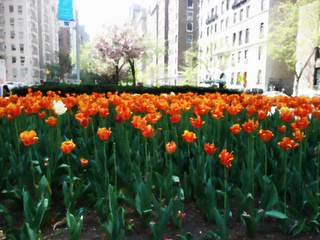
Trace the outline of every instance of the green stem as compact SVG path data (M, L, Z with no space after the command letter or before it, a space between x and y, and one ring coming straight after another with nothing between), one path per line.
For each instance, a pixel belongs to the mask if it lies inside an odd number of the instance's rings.
M200 148L200 142L201 130L199 127L198 132L198 138L197 136L198 144L198 158L200 158L200 153L201 149Z
M302 139L302 134L300 131L300 135L301 141L299 145L299 174L302 178L301 171L302 173L302 165L301 167L302 161L302 144L303 140Z
M286 180L287 164L287 153L285 150L284 154L285 162L284 181L284 206L285 214L284 212L285 216L287 214L287 210L286 197L286 187L287 189L286 184L287 186L286 182L287 178Z
M252 156L251 160L252 170L252 197L254 197L254 169L255 171L254 166L254 136L252 136L252 145L251 152Z
M190 167L194 168L193 167L193 166L190 154L190 143L188 143L188 149L189 161Z
M267 150L266 143L264 144L265 154L265 174L264 172L265 178L265 189L264 189L266 192L267 178Z
M210 160L214 157L212 155L212 158L209 154L209 167L210 181L212 178L212 167L211 164L212 166L212 161Z
M18 118L19 117L15 117L15 123L16 135L17 141L18 155L18 160L17 164L21 165L19 163L21 159L20 160L20 156L21 158L20 153L19 139L18 128L17 124Z
M116 193L117 190L117 173L116 158L116 144L117 143L113 142L113 150L114 162L115 176L115 185L114 187Z
M224 167L225 183L225 189L224 204L224 219L226 223L227 217L227 213L228 215L227 210L227 186L228 182L227 179L228 181L227 169L228 168Z
M96 135L94 129L94 123L93 122L91 123L92 133L94 145L94 150L95 160L98 165L98 159L96 145L96 140L95 139Z
M104 169L105 185L105 193L107 193L107 186L108 188L107 183L108 176L107 169L107 163L106 148L106 143L107 142L103 141L103 145L104 159L105 160L104 163Z
M32 175L32 182L35 189L36 189L35 178L35 174L33 165L32 156L32 150L30 145L29 149L30 159L30 168Z
M171 185L171 189L173 189L172 176L172 154L170 154L170 177Z
M140 163L140 139L139 141L140 135L140 131L136 131L139 133L137 133L138 145L138 165L140 172L141 170L141 169L140 166L141 168Z
M146 170L145 172L147 173L148 171L148 161L147 154L148 156L147 147L147 140L145 137L145 158L146 164L145 162Z
M318 166L317 171L317 180L316 178L317 184L317 195L319 200L319 172L320 156L320 151L319 153L320 149L320 143L318 143L318 146L316 152L317 150L317 168Z

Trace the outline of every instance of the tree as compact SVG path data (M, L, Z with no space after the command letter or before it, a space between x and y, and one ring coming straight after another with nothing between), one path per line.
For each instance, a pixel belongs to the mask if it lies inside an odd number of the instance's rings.
M319 3L320 0L302 0L297 2L288 0L283 1L285 2L279 2L271 9L271 17L272 21L269 26L268 39L268 54L274 59L276 59L286 64L289 71L293 71L295 77L294 84L294 91L297 96L298 93L298 84L303 72L311 58L315 52L319 44L319 4L316 7L308 8L308 11L299 11L309 3ZM302 60L299 56L304 55L308 55L301 67L297 68L297 61ZM303 33L305 29L309 29L309 33ZM296 38L299 33L299 40Z
M46 80L48 82L57 82L57 83L59 82L60 70L61 72L59 64L55 63L50 63L52 64L46 64L45 67L46 71L50 71L47 73L49 74L45 73L47 75Z
M195 84L195 86L197 82L198 72L199 59L198 56L198 47L197 43L194 43L192 47L188 50L187 50L183 53L184 55L184 66L180 66L180 68L184 71L181 71L181 73L184 77L185 78L185 82L191 85Z
M135 60L139 60L146 51L146 38L138 35L138 31L136 27L125 24L124 26L120 28L117 26L109 27L102 33L96 37L94 41L91 49L90 56L97 60L101 67L104 63L104 66L114 70L114 83L116 84L120 81L119 76L123 67L127 62L130 64L133 81L134 86L135 84Z
M65 75L66 74L71 72L72 66L71 61L71 57L69 52L65 53L65 52L60 51L55 54L57 54L59 59L60 73L60 78L63 79Z

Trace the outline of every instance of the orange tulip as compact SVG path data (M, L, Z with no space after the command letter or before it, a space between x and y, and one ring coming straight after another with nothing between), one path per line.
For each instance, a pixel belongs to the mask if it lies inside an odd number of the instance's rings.
M190 118L190 122L193 126L193 127L197 128L197 129L202 127L202 124L206 123L203 121L202 123L202 120L200 116L198 115L196 119Z
M88 165L89 164L88 160L87 160L83 158L81 158L80 161L81 166L84 167Z
M280 112L281 120L287 122L292 121L290 120L294 117L294 113L287 108L289 107L282 107L280 110Z
M305 138L304 132L299 131L301 130L297 130L292 134L295 141L297 142L301 142L302 139Z
M221 164L225 165L226 168L231 168L231 161L233 160L233 156L232 153L234 152L228 153L226 149L224 149L220 154L219 156Z
M171 154L171 153L175 152L177 147L175 143L172 141L170 142L166 144L165 143L165 148L167 152Z
M158 113L150 113L146 115L146 118L147 122L152 123L150 124L155 124L160 118L161 120L162 115Z
M38 141L38 137L36 137L36 132L33 130L29 130L31 131L25 131L20 134L21 141L22 141L25 146L33 145L34 143Z
M45 120L49 125L53 127L56 126L57 121L55 117L52 116L50 117L46 120Z
M217 149L217 147L216 149L214 144L215 143L213 143L209 145L209 143L208 143L204 145L204 149L207 154L209 155L214 154Z
M110 128L108 130L104 127L105 128L98 128L98 132L97 133L99 137L101 140L105 140L108 139L111 133Z
M131 122L134 127L138 129L140 129L144 126L146 125L146 121L145 118L140 118L142 117L138 115L134 115Z
M219 118L224 117L223 115L223 111L222 107L218 106L216 106L212 111L212 117L216 118L217 119L221 119Z
M261 120L268 118L267 111L259 110L261 111L258 111L257 117Z
M265 142L270 140L274 135L271 131L267 130L260 130L259 133L261 140Z
M286 127L284 124L283 126L279 127L281 126L278 126L278 131L281 132L285 132Z
M230 126L231 133L234 134L238 134L241 130L241 128L239 124L234 124L231 128Z
M67 154L71 152L76 145L74 144L72 140L68 141L66 141L62 143L60 148L64 151L63 152Z
M240 104L234 105L232 103L232 105L228 107L227 111L230 113L228 114L235 115L241 112L242 110L242 106Z
M172 123L178 123L180 121L181 117L181 115L179 114L175 114L171 116L170 119Z
M307 117L302 117L304 118L296 119L296 122L291 124L291 126L292 130L303 130L307 128L309 124L308 119Z
M255 130L256 130L259 124L257 120L255 124L254 121L254 119L249 119L248 122L246 122L243 124L242 125L244 131L250 133Z
M289 150L294 148L298 146L300 144L296 143L293 139L292 141L289 137L284 137L282 141L283 142L279 142L278 145L280 145L281 148L285 150Z
M41 119L45 117L45 112L43 111L40 113L38 113L38 117Z
M189 142L191 142L195 140L196 138L197 140L196 134L192 133L194 132L190 132L187 130L185 130L183 135L181 135L184 141Z
M86 131L88 124L90 124L92 121L93 120L89 117L85 118L87 117L82 117L84 118L81 118L79 122L80 122L81 126L83 126L85 129Z
M109 112L108 108L101 108L99 111L100 118L101 117L103 117L104 118L109 116Z
M143 126L141 129L141 132L144 137L147 138L151 137L154 130L151 125L145 125L147 126Z

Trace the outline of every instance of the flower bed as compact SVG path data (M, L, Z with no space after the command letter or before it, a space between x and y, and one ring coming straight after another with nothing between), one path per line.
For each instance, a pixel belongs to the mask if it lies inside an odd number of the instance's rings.
M0 98L1 135L0 144L0 188L3 196L21 206L25 221L20 228L15 228L11 212L0 204L0 212L6 216L7 222L3 235L22 240L26 235L34 240L41 226L47 224L54 195L58 193L62 194L67 228L72 240L80 237L85 209L77 206L76 201L85 196L97 213L102 228L109 239L124 239L130 222L126 221L127 209L132 209L137 214L141 229L149 229L149 239L163 239L166 227L170 223L172 227L183 228L184 203L194 202L208 223L215 223L215 228L205 233L208 239L215 237L225 239L229 236L228 222L232 216L243 223L250 238L255 236L258 223L270 218L275 218L282 233L296 235L302 231L313 231L318 229L319 163L319 136L320 98L278 96L273 98L257 95L244 94L239 95L213 94L198 95L191 93L173 95L121 94L114 93L83 95L67 94L64 98L57 93L49 91L46 95L31 91L24 97ZM180 235L180 239L192 239L191 235Z

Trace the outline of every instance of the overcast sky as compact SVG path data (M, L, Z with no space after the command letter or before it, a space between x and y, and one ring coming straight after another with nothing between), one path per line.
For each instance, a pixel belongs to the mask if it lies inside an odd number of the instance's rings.
M79 25L85 25L85 31L89 34L91 38L100 31L103 25L107 26L116 24L122 25L127 21L130 7L133 3L141 4L146 8L152 3L156 0L75 0L76 5L79 13Z

